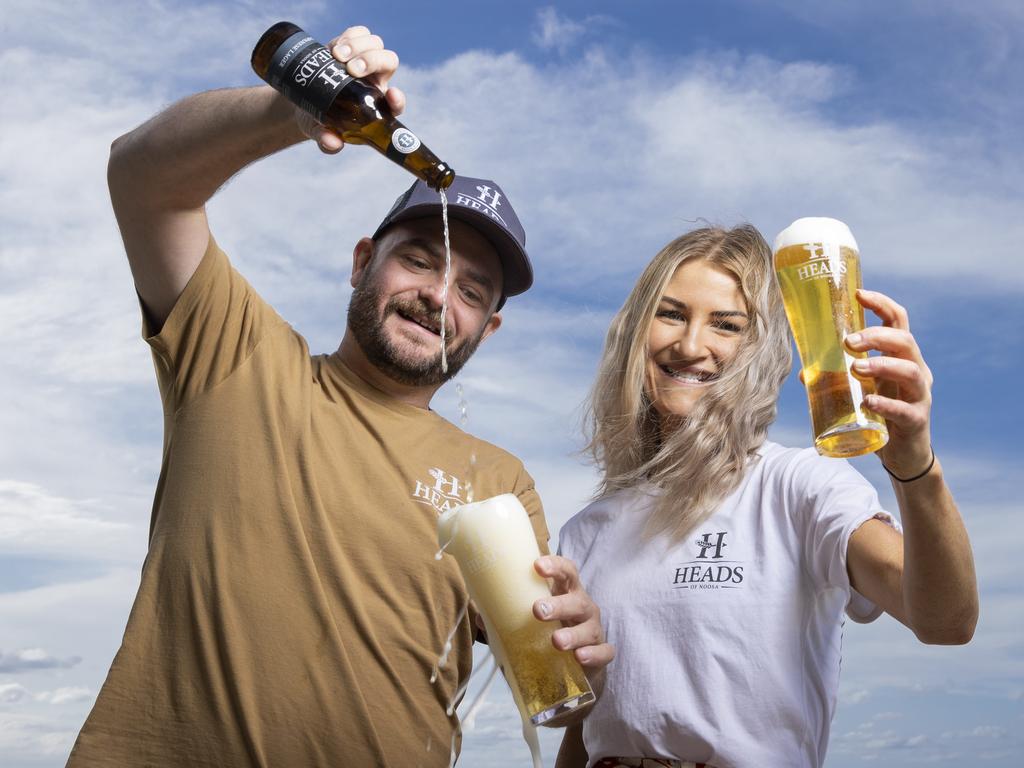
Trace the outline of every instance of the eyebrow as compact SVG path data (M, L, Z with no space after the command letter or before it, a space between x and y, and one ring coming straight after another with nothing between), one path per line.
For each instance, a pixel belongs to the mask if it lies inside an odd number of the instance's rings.
M712 317L741 317L745 319L749 319L747 314L741 311L735 311L717 310L710 313ZM686 303L673 298L669 296L662 296L660 301L666 302L680 309L687 309L688 307Z
M398 245L415 247L428 253L438 260L443 261L445 256L443 247L435 242L426 238L418 237L411 237L401 241ZM483 272L467 264L463 270L468 278L493 294L495 290L494 281Z

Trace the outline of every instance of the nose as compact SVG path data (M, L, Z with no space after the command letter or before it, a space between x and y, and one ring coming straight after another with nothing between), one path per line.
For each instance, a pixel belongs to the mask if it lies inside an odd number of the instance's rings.
M680 357L689 361L701 360L708 355L708 350L705 337L705 328L699 323L691 322L686 325L674 345Z
M438 278L426 281L419 287L419 295L433 309L439 309L442 307L444 295L444 278L442 273Z

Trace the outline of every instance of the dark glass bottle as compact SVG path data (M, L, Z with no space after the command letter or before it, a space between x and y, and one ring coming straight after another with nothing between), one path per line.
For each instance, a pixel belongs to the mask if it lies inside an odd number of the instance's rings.
M253 68L260 77L321 123L337 131L348 144L369 144L437 190L448 188L455 176L454 171L444 163L393 115L382 92L374 86L351 76L342 62L336 60L328 49L291 22L279 22L266 31L255 46L251 60Z

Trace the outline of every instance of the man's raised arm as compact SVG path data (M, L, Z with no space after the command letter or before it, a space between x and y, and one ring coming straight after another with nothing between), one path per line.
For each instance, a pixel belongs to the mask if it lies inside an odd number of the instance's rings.
M108 181L112 202L136 286L155 331L163 324L204 255L210 236L205 204L223 184L246 165L308 138L315 138L322 151L332 155L342 149L341 137L313 121L269 86L209 91L185 98L113 142L108 167ZM397 115L404 106L404 95L386 84L398 65L397 55L384 49L381 41L364 27L351 27L329 45L334 55L386 92L389 104Z

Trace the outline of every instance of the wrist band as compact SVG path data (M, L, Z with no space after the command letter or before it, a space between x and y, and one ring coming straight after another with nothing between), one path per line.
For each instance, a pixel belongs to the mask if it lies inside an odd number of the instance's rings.
M906 479L896 476L882 461L882 465L885 470L892 478L901 483L909 483L921 478L928 474L934 466L935 460L935 453L933 447L930 446L931 454L931 461L925 470L919 474Z

